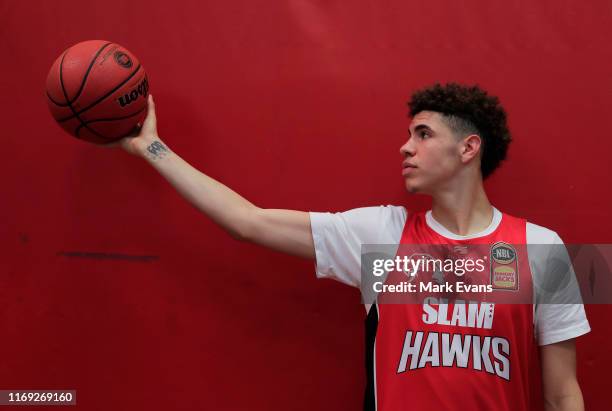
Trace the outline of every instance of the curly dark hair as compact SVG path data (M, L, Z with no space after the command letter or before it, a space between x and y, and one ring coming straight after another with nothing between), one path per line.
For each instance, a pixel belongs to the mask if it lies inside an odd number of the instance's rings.
M505 110L501 105L498 97L489 95L477 85L469 86L456 83L448 83L444 85L436 83L434 85L414 92L408 104L410 110L409 114L412 118L421 111L432 111L440 113L448 126L458 136L462 137L472 134L477 134L482 138L481 169L483 179L488 177L500 164L506 158L508 146L512 140L507 124L507 118Z

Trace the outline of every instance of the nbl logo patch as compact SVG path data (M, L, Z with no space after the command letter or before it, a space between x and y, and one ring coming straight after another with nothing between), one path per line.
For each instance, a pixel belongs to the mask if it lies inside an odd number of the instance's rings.
M496 242L491 248L491 255L490 266L491 272L490 283L493 289L498 290L518 291L519 287L518 276L518 257L515 248L510 244L503 242Z

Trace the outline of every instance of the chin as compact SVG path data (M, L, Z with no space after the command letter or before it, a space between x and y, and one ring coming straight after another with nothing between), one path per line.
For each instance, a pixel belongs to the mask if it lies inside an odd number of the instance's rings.
M419 193L420 191L418 186L410 183L411 182L406 181L405 185L406 189L409 193Z
M413 181L406 179L405 182L405 186L408 193L413 194L424 194L429 195L431 192L431 187L428 185L421 184L417 184Z

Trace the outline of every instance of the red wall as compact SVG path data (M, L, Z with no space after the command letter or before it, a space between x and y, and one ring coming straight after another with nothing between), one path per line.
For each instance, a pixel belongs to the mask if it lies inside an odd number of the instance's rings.
M263 207L335 212L365 205L403 204L412 209L427 207L427 199L404 193L398 149L407 137L406 101L412 91L435 81L477 83L500 97L507 110L514 139L507 164L486 183L492 201L498 208L556 230L566 242L611 243L609 104L612 93L610 37L611 2L603 0L591 1L588 8L578 1L499 2L481 1L245 1L36 1L0 0L2 159L0 294L0 388L76 388L80 409L353 410L361 406L363 384L363 311L357 291L331 281L316 281L312 263L235 241L192 208L146 163L118 150L104 149L72 139L55 124L46 107L43 87L50 64L67 46L90 38L118 42L137 55L147 71L156 102L160 136L190 163ZM608 306L588 306L593 332L579 341L579 377L589 410L608 409L605 385L610 365ZM70 252L107 253L108 259L70 256ZM116 254L152 258L121 259Z

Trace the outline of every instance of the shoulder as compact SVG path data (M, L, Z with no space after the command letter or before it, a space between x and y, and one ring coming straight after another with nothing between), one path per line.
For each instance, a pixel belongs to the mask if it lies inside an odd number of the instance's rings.
M340 212L310 212L311 227L316 259L316 272L318 278L332 278L349 285L358 286L361 280L361 249L363 244L395 244L399 242L407 214L406 208L399 206L385 205L387 206L362 207Z
M562 240L556 232L548 228L530 222L526 222L526 239L528 244L563 244Z
M566 260L566 250L563 242L556 232L550 229L533 223L527 222L526 231L526 245L530 263L534 276L551 274L551 270L550 264L555 263Z
M397 237L398 242L408 214L408 212L405 207L392 205L381 205L379 206L373 206L356 208L341 212L310 212L311 223L313 232L326 231L330 228L348 233L354 233L359 237L363 237L374 242L391 242Z
M310 212L311 218L323 219L328 218L337 218L345 220L350 220L356 223L366 223L374 221L377 222L381 222L396 221L405 222L407 215L407 211L404 206L386 205L381 205L379 206L372 206L356 208L345 211L337 212Z
M512 215L504 212L503 214L504 218L508 218L514 223L518 223L524 222L526 230L526 244L551 244L562 243L559 236L555 231L527 220L526 218Z

